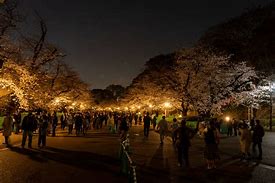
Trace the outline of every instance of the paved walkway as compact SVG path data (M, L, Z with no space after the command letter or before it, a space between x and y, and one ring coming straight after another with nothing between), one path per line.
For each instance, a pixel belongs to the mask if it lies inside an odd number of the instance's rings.
M66 132L58 131L57 136L55 137L47 136L47 147L42 149L37 147L37 137L34 137L32 149L27 148L23 149L20 147L22 135L11 135L11 141L14 147L6 148L2 144L0 148L0 183L40 183L57 182L61 183L80 182L115 182L120 183L127 182L127 177L120 175L120 162L118 158L119 140L119 136L116 134L111 134L105 129L101 130L91 130L87 136L81 136L77 137L73 135L68 136ZM1 144L4 139L1 135L0 138Z
M238 137L224 137L221 139L221 143L219 147L221 152L221 160L218 164L218 169L210 171L206 169L205 163L203 157L203 151L204 147L203 143L203 139L196 137L192 140L192 145L190 149L190 160L191 168L188 169L177 167L177 153L171 142L170 138L166 138L163 146L159 145L159 135L151 130L150 132L149 139L144 139L142 126L134 126L131 130L131 138L132 156L137 165L138 182L182 182L184 179L184 182L269 182L275 180L275 169L274 165L275 157L275 145L273 139L275 139L275 133L267 133L264 139L263 148L264 152L263 157L263 161L259 162L241 162L238 157L239 153L239 144ZM258 178L264 176L261 180Z

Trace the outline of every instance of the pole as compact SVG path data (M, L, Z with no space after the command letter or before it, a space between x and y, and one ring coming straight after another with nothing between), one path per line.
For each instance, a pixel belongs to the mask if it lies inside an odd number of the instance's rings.
M271 87L270 94L270 113L269 126L270 131L272 131L272 120L273 106L272 107L273 103L272 99L273 101L272 96L272 89Z

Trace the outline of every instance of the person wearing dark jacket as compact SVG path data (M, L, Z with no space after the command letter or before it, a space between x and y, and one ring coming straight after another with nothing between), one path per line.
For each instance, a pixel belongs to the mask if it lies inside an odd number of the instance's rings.
M189 148L191 145L190 141L194 136L196 134L196 130L194 130L186 126L186 120L182 120L181 123L181 127L177 128L174 133L175 133L176 143L176 144L178 151L178 166L182 167L182 160L184 159L186 167L189 167Z
M22 148L26 147L25 146L26 140L28 136L28 147L31 148L32 148L32 141L33 131L35 131L37 127L37 123L35 118L30 111L27 116L24 117L22 124L23 135L22 142Z
M38 147L41 147L41 143L43 148L44 147L46 146L46 140L48 125L48 118L45 114L41 117L43 118L39 121L39 132L38 143Z
M58 118L56 113L55 111L53 115L52 126L52 135L53 137L56 136L56 128L58 124Z
M150 115L149 117L149 112L147 112L147 113L143 120L144 122L144 135L147 139L148 138L149 134L151 119Z
M262 139L265 133L263 128L260 124L260 120L256 120L256 126L254 128L252 137L253 145L253 151L255 154L256 150L256 146L258 146L259 156L258 154L258 159L261 160L262 160Z

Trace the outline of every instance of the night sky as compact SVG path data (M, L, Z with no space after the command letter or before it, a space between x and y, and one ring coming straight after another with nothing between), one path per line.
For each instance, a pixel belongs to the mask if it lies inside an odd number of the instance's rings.
M170 0L64 0L23 0L24 13L29 14L35 10L39 11L40 15L45 18L48 28L49 33L47 39L59 47L68 55L64 60L70 65L79 73L82 79L91 85L91 88L104 88L110 84L119 84L126 86L130 83L133 78L143 70L144 64L148 59L157 55L172 52L182 47L191 46L207 28L230 18L238 15L250 8L254 7L260 3L265 4L273 0L229 0L225 1L219 0L194 0L190 1L180 0L176 1Z

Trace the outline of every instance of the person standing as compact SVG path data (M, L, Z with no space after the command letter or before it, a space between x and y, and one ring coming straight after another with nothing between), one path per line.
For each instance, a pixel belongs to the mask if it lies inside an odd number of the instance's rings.
M211 169L216 168L216 162L219 158L220 159L218 150L219 138L219 133L217 129L216 130L214 122L212 119L209 123L209 124L205 129L203 133L204 136L205 146L204 156L206 160L207 164L207 169Z
M74 121L72 113L69 113L67 117L68 129L68 134L72 134Z
M253 152L255 155L256 151L256 145L258 148L258 159L261 160L262 160L262 138L264 137L265 133L263 128L260 123L260 120L256 120L256 126L254 128L252 137L253 143Z
M238 132L238 121L235 119L233 119L233 124L234 136L237 136Z
M228 132L227 130L227 136L232 136L233 132L233 125L231 119L230 121L228 121L227 128Z
M64 130L66 125L66 117L63 113L60 118L61 124L61 129Z
M250 132L249 127L245 122L245 121L239 125L239 129L240 145L240 149L242 154L241 159L241 160L248 159L250 156L250 152L249 152L252 139L251 134L251 130Z
M38 147L41 147L41 143L42 144L42 148L46 146L46 140L48 125L48 118L45 113L42 117L42 119L40 121L39 125L39 129L38 133L39 131L38 143Z
M127 126L127 121L125 116L123 116L122 115L119 129L120 133L120 138L122 142L126 139L127 133L129 129L128 124Z
M32 141L33 131L35 131L37 127L36 121L34 117L30 111L27 116L24 117L22 124L23 135L22 142L22 148L26 147L25 146L26 140L28 136L28 147L31 148L32 148Z
M13 120L9 111L8 111L5 117L4 118L3 125L2 123L3 129L3 135L5 139L5 142L6 146L10 146L9 141L9 137L11 136L12 132L12 130Z
M19 111L14 114L15 126L16 129L15 134L18 134L20 129L21 119L21 114Z
M192 129L186 126L186 120L182 120L181 123L181 127L177 128L175 131L175 139L177 143L176 144L178 151L178 166L182 167L182 160L184 159L186 167L189 167L189 148L191 145L190 139L193 138L196 133L196 130L192 130Z
M162 146L164 139L164 138L168 130L168 124L166 120L165 119L165 115L164 117L163 115L162 120L160 120L157 126L157 130L159 130L160 138L160 143Z
M75 123L76 135L79 136L81 132L82 128L83 121L81 113L80 112L78 113L77 114L75 118Z
M179 127L178 122L176 118L175 119L174 117L173 122L171 126L172 134L172 138L173 144L175 144L177 137L176 139L177 134L176 131L178 128ZM186 122L185 123L186 125Z
M56 128L58 124L58 119L57 114L58 113L54 112L52 122L52 136L55 137L56 135Z
M148 138L149 134L151 119L150 115L149 117L149 112L147 112L147 113L143 120L144 122L144 135L147 139Z
M135 125L137 125L138 121L138 116L139 115L135 114L134 119Z
M157 122L157 118L155 114L152 120L153 129L155 130Z

